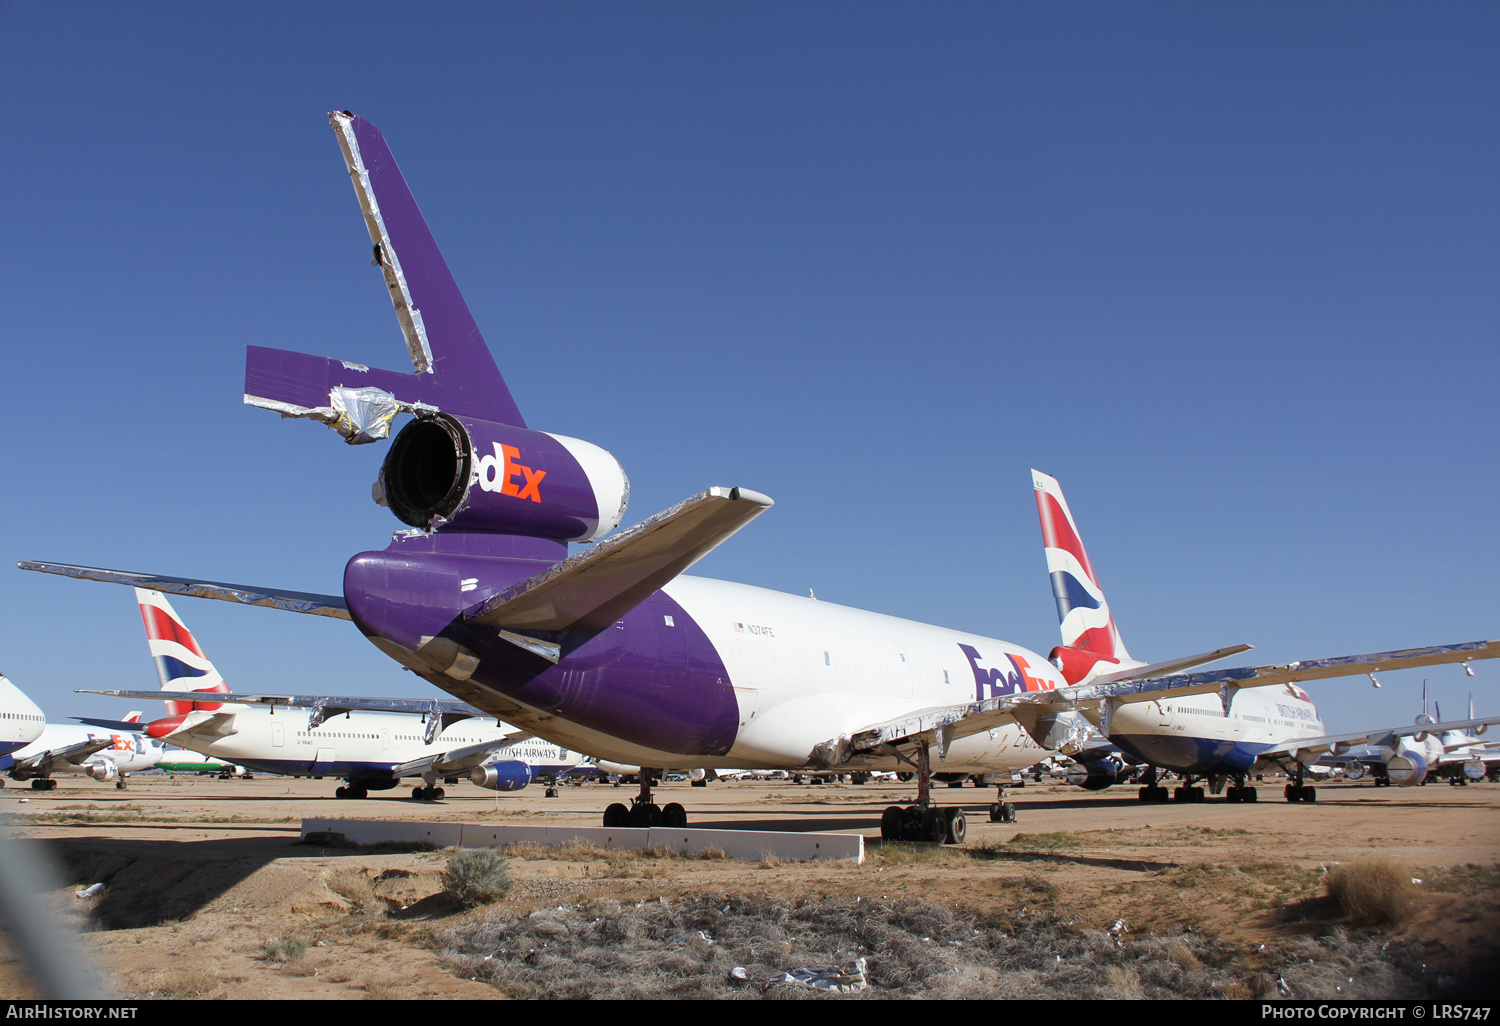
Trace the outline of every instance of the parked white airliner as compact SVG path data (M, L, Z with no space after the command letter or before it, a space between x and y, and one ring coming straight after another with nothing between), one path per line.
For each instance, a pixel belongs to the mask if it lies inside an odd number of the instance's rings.
M0 673L0 756L8 755L36 741L41 735L46 724L45 716L37 705L23 692Z
M466 777L481 787L503 791L519 790L538 777L553 778L577 765L582 757L451 702L426 714L359 709L360 700L321 698L312 716L297 699L309 696L235 696L162 593L138 588L135 593L163 692L192 693L192 698L165 699L169 715L145 725L148 735L181 747L259 771L298 776L335 777L347 782L335 792L338 798L365 798L370 790L394 789L404 777L422 778L425 785L413 788L413 798L431 801L445 796L437 781ZM162 697L162 692L92 691L119 697ZM199 693L225 696L230 701L204 701ZM400 707L401 700L372 700L389 707ZM444 723L442 731L427 729Z
M33 790L52 790L58 786L53 774L83 774L100 781L114 781L117 788L123 789L130 774L153 768L164 754L164 744L137 731L125 730L104 730L71 724L45 724L35 741L5 756L0 756L0 769L14 781L30 780Z
M820 772L899 767L916 772L917 803L885 810L881 836L957 840L963 814L931 804L933 774L1029 765L1054 749L1075 750L1091 732L1087 712L1109 719L1117 705L1249 685L1282 685L1302 679L1500 655L1500 642L1473 642L1361 657L1173 676L1245 647L1144 666L1103 643L1113 624L1090 620L1099 610L1080 599L1079 628L1100 637L1054 650L1056 664L1015 644L762 589L683 575L694 563L773 506L771 498L748 488L712 486L622 531L630 490L624 469L607 450L588 441L530 428L509 390L381 132L348 110L328 115L411 363L409 372L258 346L247 347L244 401L264 410L326 424L354 445L384 440L399 414L412 415L392 440L371 496L404 524L385 548L356 552L344 565L341 594L320 594L32 561L19 564L30 569L350 620L381 652L451 695L547 739L619 763L651 767L778 768ZM604 811L604 826L686 826L685 809L656 807L647 772L630 810L617 803ZM857 505L879 504L878 490L850 498Z
M1303 783L1309 767L1327 752L1338 755L1367 742L1387 746L1391 779L1401 785L1419 784L1442 751L1431 717L1419 717L1417 724L1328 736L1311 698L1294 680L1270 686L1247 686L1231 680L1214 679L1193 695L1190 687L1136 701L1126 694L1084 710L1110 743L1151 767L1138 794L1141 801L1167 801L1167 789L1156 784L1155 768L1171 769L1187 778L1172 796L1179 801L1203 801L1204 789L1194 782L1205 778L1216 795L1229 782L1225 795L1229 801L1256 801L1257 791L1246 782L1250 775L1280 770L1293 778L1284 791L1287 801L1315 801L1316 789ZM1142 666L1127 653L1057 480L1034 469L1033 483L1064 644L1052 656L1070 683L1110 680L1120 669ZM1105 786L1122 764L1108 758L1086 763L1089 776L1081 786ZM1436 726L1436 730L1457 730L1500 722L1500 718L1476 719ZM1329 676L1321 671L1360 657L1303 664L1312 676ZM1397 669L1401 662L1393 660L1382 668Z

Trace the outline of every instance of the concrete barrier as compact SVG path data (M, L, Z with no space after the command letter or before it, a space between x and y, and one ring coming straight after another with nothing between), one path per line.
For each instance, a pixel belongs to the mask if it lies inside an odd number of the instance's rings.
M430 844L436 847L505 847L523 842L555 847L576 840L609 849L668 848L688 855L716 847L737 860L756 861L771 855L783 860L823 859L864 861L864 836L857 834L678 828L618 828L547 826L517 826L365 820L303 819L300 838L307 843L336 843L340 840L363 846L385 843L406 844Z

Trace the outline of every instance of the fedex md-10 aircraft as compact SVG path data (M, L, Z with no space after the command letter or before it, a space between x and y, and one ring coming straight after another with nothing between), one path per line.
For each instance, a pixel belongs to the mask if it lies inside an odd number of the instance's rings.
M1295 680L1309 663L1181 675L1242 647L1148 665L1129 664L1080 684L1066 668L1099 657L1058 647L1050 659L1012 643L748 586L682 575L692 564L772 506L771 498L746 488L712 487L621 532L629 484L616 458L591 442L529 428L509 391L380 131L348 111L329 115L414 368L410 374L257 346L248 349L244 401L285 416L321 420L354 445L385 439L397 414L411 416L390 444L374 493L404 526L384 549L359 552L346 563L340 596L32 562L21 567L352 620L378 649L453 696L558 744L615 762L650 767L915 770L917 803L884 811L881 836L955 841L963 836L963 812L933 806L929 784L935 771L981 772L1026 764L1081 743L1092 729L1081 708L1217 689L1225 682ZM1319 676L1495 656L1500 643L1478 642L1318 663ZM605 810L605 825L686 825L686 811L653 804L650 773L642 773L638 797ZM594 543L570 557L569 542Z

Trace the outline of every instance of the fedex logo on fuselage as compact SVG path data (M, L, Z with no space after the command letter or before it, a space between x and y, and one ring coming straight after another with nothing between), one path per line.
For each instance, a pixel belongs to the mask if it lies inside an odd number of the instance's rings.
M519 451L517 447L493 442L494 455L485 456L479 460L477 471L478 482L483 490L541 503L539 486L547 471L534 470L517 462ZM524 484L519 483L518 479L524 479Z
M976 683L976 700L1021 692L1030 692L1053 689L1054 685L1048 680L1035 674L1024 657L1010 654L1005 656L1011 665L1010 669L981 667L980 662L982 657L974 647L960 643L960 648L970 663Z

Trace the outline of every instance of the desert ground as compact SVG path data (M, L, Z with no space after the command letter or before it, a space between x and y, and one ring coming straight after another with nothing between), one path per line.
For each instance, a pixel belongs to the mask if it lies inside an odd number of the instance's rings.
M656 800L686 805L692 827L860 832L866 839L865 863L742 861L659 852L612 853L585 844L509 851L510 892L499 902L464 909L443 891L448 852L335 848L297 843L303 816L597 826L604 806L633 792L598 782L498 795L461 782L440 803L415 803L406 788L352 801L333 798L334 780L134 776L125 791L88 779L64 778L53 792L11 786L0 792L0 807L19 845L44 853L56 876L49 905L81 931L76 943L108 991L121 998L489 999L503 997L824 996L771 979L780 971L868 959L870 987L858 996L1305 997L1485 996L1500 986L1500 784L1375 789L1369 782L1320 784L1316 804L1284 803L1279 780L1261 785L1261 802L1141 805L1130 787L1089 793L1058 783L1006 790L1020 812L1016 823L988 823L994 788L937 789L938 802L969 809L969 834L963 847L879 842L880 812L913 799L910 784L804 785L774 781L663 784ZM1326 895L1329 872L1375 855L1415 880L1406 910L1370 926ZM0 960L0 997L34 996L27 966L13 951Z

